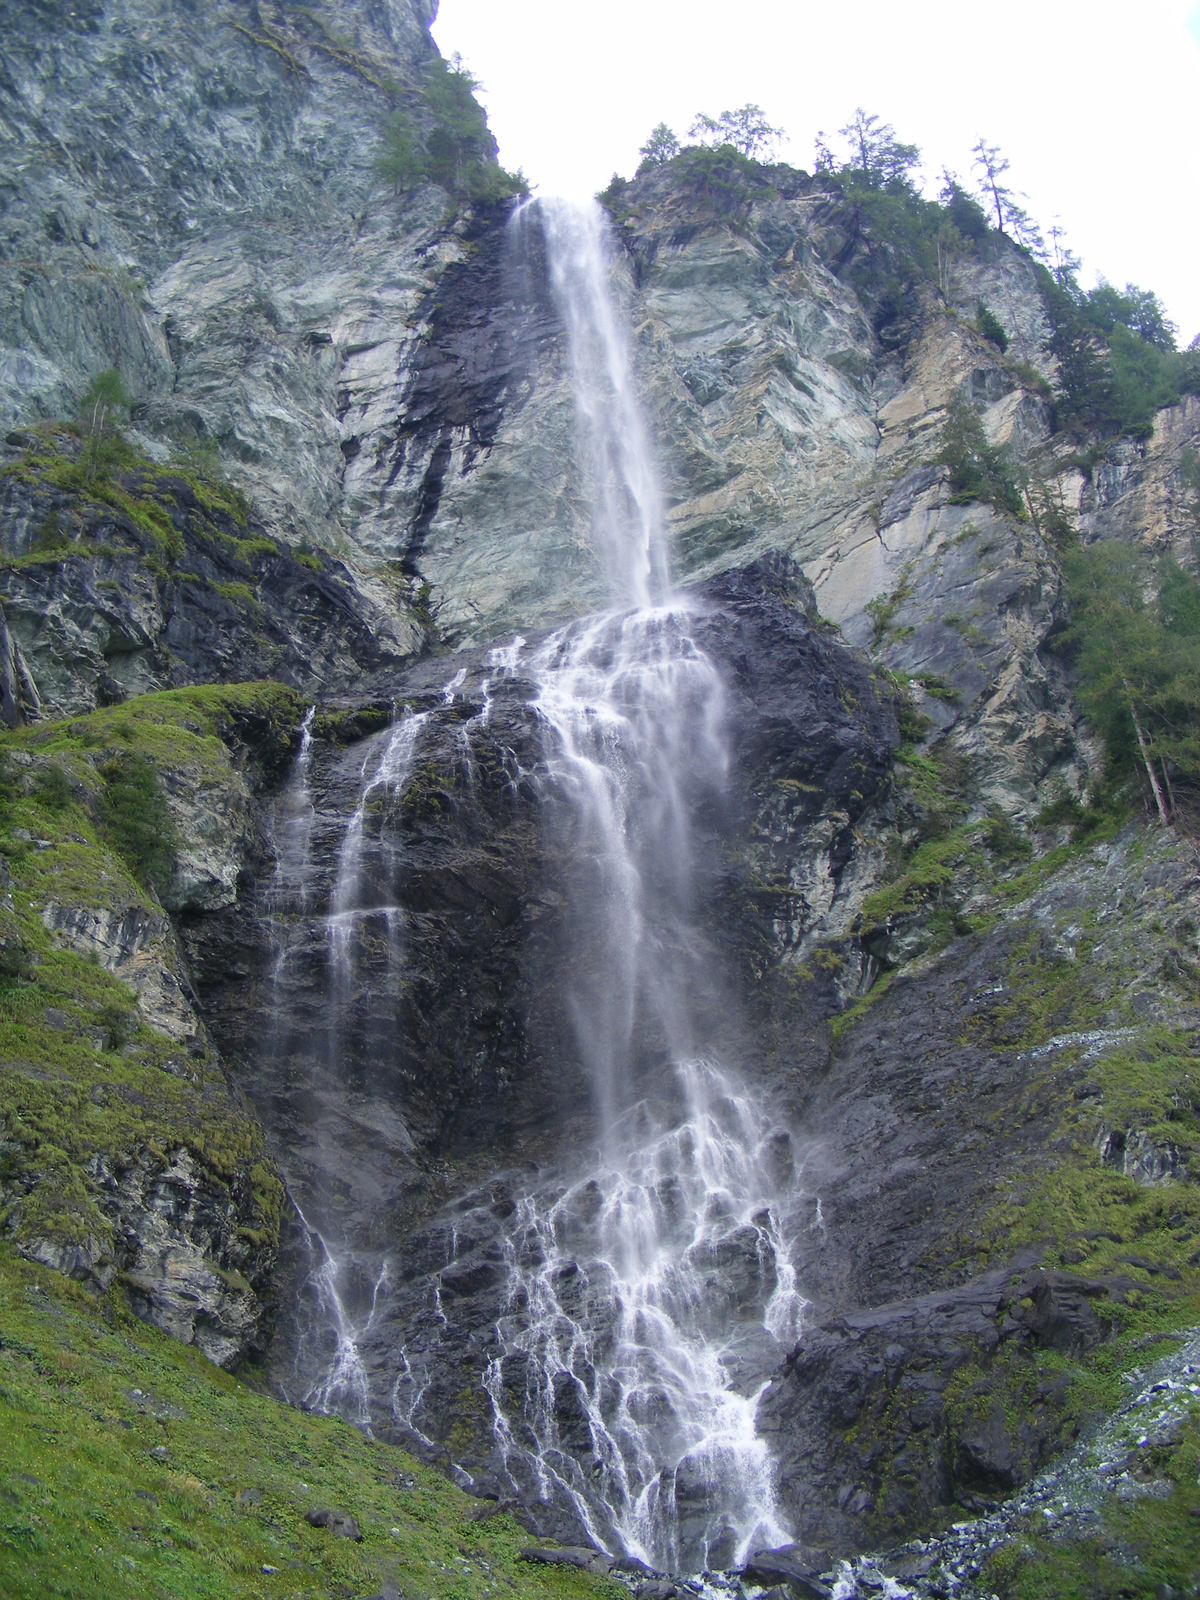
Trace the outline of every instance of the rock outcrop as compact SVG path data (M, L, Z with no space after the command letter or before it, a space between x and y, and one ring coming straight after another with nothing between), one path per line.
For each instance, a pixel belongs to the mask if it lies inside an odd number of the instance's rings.
M301 703L276 686L179 701L139 700L114 722L103 715L27 734L6 750L4 802L14 850L3 911L9 947L6 1048L0 1078L4 1163L0 1173L4 1229L23 1255L104 1289L119 1281L138 1313L227 1367L264 1351L283 1195L259 1126L230 1082L204 1025L172 920L163 907L214 907L235 899L244 855L256 832L247 797L288 751ZM161 899L120 848L105 782L149 749L155 760L174 867L163 875Z
M477 1385L487 1359L486 1336L504 1297L503 1230L522 1192L557 1181L595 1138L591 1085L564 1006L572 947L564 935L561 848L546 827L545 738L531 704L534 686L483 655L459 654L453 686L440 659L411 668L390 690L407 719L347 749L316 734L306 766L276 807L271 855L260 861L257 892L222 912L185 916L180 924L207 1019L274 1139L306 1223L353 1265L347 1303L366 1293L377 1307L357 1346L373 1395L413 1386L414 1370L426 1374L414 1406L371 1404L372 1425L452 1456L500 1493L488 1412L454 1401ZM773 1007L737 999L772 962L781 896L795 925L815 939L851 889L854 828L885 789L896 725L861 664L815 617L807 584L779 560L706 585L694 635L725 676L735 759L728 810L704 821L702 897L712 908L713 938L732 977L719 1029L766 1093L785 1094L806 1051L804 1019L831 1004L832 984L818 973ZM302 1396L321 1375L320 1347L303 1312L277 1339L274 1370L288 1392ZM403 939L355 935L353 968L337 976L327 913L335 903L344 915L402 920ZM346 822L359 809L365 832L366 899L344 900ZM302 1283L312 1263L303 1237L292 1261ZM751 1235L749 1264L730 1258L727 1272L755 1274ZM393 753L408 728L412 741L400 769Z

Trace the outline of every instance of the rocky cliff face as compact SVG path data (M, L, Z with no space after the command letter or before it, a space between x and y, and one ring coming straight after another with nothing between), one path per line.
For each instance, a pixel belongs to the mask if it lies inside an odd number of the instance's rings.
M173 447L215 447L238 464L268 530L288 542L337 547L347 531L340 418L352 402L396 408L409 323L461 243L444 224L445 198L428 188L415 207L397 208L373 172L380 131L392 104L388 85L413 83L432 52L426 7L398 2L360 8L129 6L85 5L64 16L15 5L6 12L4 255L11 262L0 334L8 426L72 415L89 377L115 366L136 402L133 440L161 461ZM380 564L358 575L374 632L411 645L399 580Z
M207 1016L236 1056L236 1071L274 1135L307 1227L355 1253L355 1281L344 1293L359 1318L365 1293L373 1309L360 1345L375 1426L444 1450L501 1493L488 1413L460 1412L452 1397L478 1387L487 1358L487 1334L507 1296L503 1231L517 1196L569 1174L597 1138L592 1088L566 1013L570 966L578 960L564 916L564 878L572 863L545 827L548 753L529 681L498 670L486 655L458 654L451 688L445 660L412 669L395 686L407 720L347 750L316 737L302 780L275 807L273 860L263 861L256 893L219 915L186 916L181 926ZM824 972L742 1007L774 960L777 905L791 867L804 861L812 928L836 920L852 887L852 833L883 792L896 725L859 662L803 609L812 596L794 569L776 561L710 582L695 639L728 674L737 767L727 812L707 820L702 853L709 864L697 892L710 910L729 991L712 999L728 1013L714 1026L766 1095L791 1097L809 1054L803 1031L834 991ZM304 1395L322 1376L302 1323L276 1345L276 1375L288 1391ZM347 899L346 817L363 816L369 886ZM355 919L352 966L341 972L327 917L331 904ZM386 1401L400 1386L422 1390L410 1405Z
M230 1083L200 1014L174 926L162 907L216 909L235 900L243 856L254 830L250 797L273 761L271 729L288 737L299 707L286 691L265 693L138 704L114 721L104 713L9 740L3 771L5 824L10 833L3 907L7 979L3 1100L3 1208L6 1230L23 1255L104 1289L119 1280L137 1312L227 1367L263 1349L283 1198L260 1127ZM158 805L174 861L154 890L114 841L149 826ZM158 772L158 785L136 796L137 811L119 810L113 787L133 770Z
M564 862L546 816L544 731L505 645L602 604L562 332L539 256L516 250L509 206L457 210L430 184L397 199L373 171L394 84L413 86L433 53L420 0L201 8L101 0L66 13L20 5L4 13L1 363L7 437L0 506L3 709L14 766L10 915L0 952L18 1021L4 1063L5 1226L31 1258L127 1291L138 1310L225 1364L262 1346L265 1310L284 1287L271 1368L285 1391L389 1430L504 1495L485 1376L507 1285L502 1237L522 1196L552 1190L595 1129L565 1010ZM1127 819L1073 835L1070 812L1102 765L1049 639L1060 616L1060 533L1121 538L1192 561L1196 519L1185 468L1200 431L1195 398L1160 413L1150 439L1111 442L1090 461L1053 431L1047 325L1031 263L998 237L898 301L883 270L891 243L822 178L773 168L728 207L664 166L614 200L614 285L632 326L635 376L659 443L675 574L698 604L736 732L729 810L704 818L702 895L735 1003L711 1003L750 1080L786 1107L809 1210L793 1245L807 1328L759 1406L787 1520L807 1547L846 1553L988 1507L1030 1477L1109 1401L1104 1366L1195 1315L1199 1127L1193 1090L1199 876L1190 839ZM937 457L948 407L969 405L1062 520L961 499ZM103 800L112 770L136 755L156 771L173 831L169 874L132 876ZM113 366L132 390L131 457L97 476L69 422L90 377ZM746 1240L714 1276L758 1316L760 1287ZM354 962L342 960L329 915L366 919ZM546 1532L581 1533L531 1490L527 1512ZM587 1457L586 1423L564 1391L559 1429ZM321 1238L348 1264L334 1318ZM1005 355L975 327L981 302L1005 329ZM184 687L255 678L290 686L236 691ZM356 1370L330 1387L350 1326ZM280 1173L291 1192L279 1271Z

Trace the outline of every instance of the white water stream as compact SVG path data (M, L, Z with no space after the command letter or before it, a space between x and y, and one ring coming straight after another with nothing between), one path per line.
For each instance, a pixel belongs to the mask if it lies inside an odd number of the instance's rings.
M637 400L628 343L612 289L614 262L600 208L538 200L521 206L511 222L513 251L526 257L539 233L565 337L594 549L615 609L570 623L530 649L522 638L492 653L477 721L488 723L491 686L510 673L534 682L543 749L542 793L547 828L563 865L570 978L566 1012L593 1090L600 1146L586 1169L525 1193L504 1228L505 1285L485 1377L499 1456L516 1492L566 1507L597 1544L672 1572L736 1564L753 1548L789 1539L776 1505L769 1452L754 1428L757 1397L799 1328L804 1305L787 1255L798 1184L787 1130L726 1059L722 976L702 890L699 823L721 813L729 770L724 684L698 640L699 613L671 590L655 462ZM397 984L405 916L387 897L396 876L367 824L376 801L408 781L425 724L438 710L404 716L369 751L357 808L345 828L326 920L330 995L340 1013L353 992L355 950L368 922L387 943L390 980ZM359 1350L387 1284L386 1264L368 1284L350 1252L339 1259L308 1224L308 1403L369 1422L372 1398ZM306 911L310 816L307 733L277 827L279 896ZM400 1356L409 1425L429 1379ZM329 1030L327 1069L336 1073L339 1038ZM443 701L451 709L465 672L448 680ZM357 1318L347 1314L344 1284L354 1278Z
M755 1407L766 1373L797 1335L802 1308L785 1242L794 1178L787 1135L716 1050L710 1010L720 978L696 897L694 817L721 802L729 766L723 682L695 637L695 617L670 591L657 474L635 391L627 342L611 289L613 265L600 207L538 201L520 209L514 228L542 227L555 300L565 328L583 464L592 496L592 530L617 609L570 624L520 659L520 670L537 682L547 768L546 800L566 858L573 979L567 999L579 1052L590 1073L601 1132L600 1163L561 1193L522 1200L506 1241L509 1292L487 1381L499 1443L516 1487L569 1501L593 1539L667 1570L737 1562L753 1547L785 1542L766 1446L755 1432ZM530 1374L520 1416L506 1409L505 1371L516 1355Z
M394 723L384 739L371 741L359 777L359 801L340 842L334 887L325 913L315 913L314 810L309 781L314 707L301 724L300 746L293 772L277 806L274 827L276 866L268 903L277 930L270 1048L277 1052L287 1040L290 1026L279 997L285 965L295 953L287 931L293 919L315 918L324 929L329 1022L324 1030L324 1068L333 1084L343 1076L343 1039L338 1020L352 997L358 939L380 924L386 949L387 989L397 989L404 914L384 893L394 881L389 845L370 834L366 824L371 807L407 782L426 714L406 713ZM292 1365L298 1380L291 1398L310 1409L340 1413L368 1430L372 1421L370 1379L358 1347L372 1329L390 1278L387 1259L360 1255L339 1240L330 1240L308 1217L295 1194L290 1196L300 1223L304 1256L292 1318L295 1346ZM315 1143L321 1144L322 1131L318 1123Z

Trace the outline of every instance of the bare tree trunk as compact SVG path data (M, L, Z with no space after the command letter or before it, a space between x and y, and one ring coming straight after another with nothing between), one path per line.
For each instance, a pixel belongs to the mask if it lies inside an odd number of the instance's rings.
M1122 675L1122 682L1125 690L1139 748L1145 769L1147 773L1162 824L1167 827L1170 822L1170 814L1148 750L1148 745L1135 709L1132 694L1127 680Z
M1177 805L1173 791L1173 787L1170 780L1167 762L1165 758L1160 757L1160 762L1169 805L1173 816L1177 809Z

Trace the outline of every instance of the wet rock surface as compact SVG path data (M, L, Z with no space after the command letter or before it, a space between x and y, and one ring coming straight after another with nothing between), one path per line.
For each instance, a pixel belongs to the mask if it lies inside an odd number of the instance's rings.
M269 1131L303 1217L352 1265L344 1287L359 1329L355 1346L368 1378L372 1426L470 1471L477 1488L512 1494L496 1464L491 1404L481 1382L492 1358L489 1333L510 1291L507 1236L524 1197L566 1186L595 1136L593 1091L563 1005L572 944L563 934L560 846L545 802L545 741L520 664L507 670L483 654L420 664L396 681L386 704L405 708L396 722L364 743L341 747L316 733L302 781L278 798L267 855L252 860L258 891L222 912L185 915L180 924L207 1015ZM751 977L773 936L754 877L763 857L736 849L766 782L777 821L779 792L790 797L780 849L823 851L833 895L851 857L854 821L885 786L895 724L859 660L812 620L810 593L793 569L778 561L713 583L698 595L689 626L724 678L735 765L726 803L703 819L703 869L696 891L715 907L712 935L725 963ZM831 991L817 983L796 1005L790 1053L779 1059L779 1020L717 995L721 1036L768 1093L783 1096ZM278 1382L299 1398L319 1379L330 1353L303 1310L320 1258L310 1234L299 1233L291 1259L298 1311L279 1328L273 1360ZM712 1266L712 1290L739 1302L751 1323L764 1304L758 1231L749 1227ZM334 938L355 807L359 808L369 892L355 904L354 966L339 979ZM570 1535L559 1506L525 1506L541 1534ZM377 778L411 732L411 744L390 781ZM348 707L327 723L353 728L365 710ZM563 1390L560 1424L570 1436L572 1395ZM506 1359L502 1381L520 1389L522 1374Z
M1126 1375L1126 1393L1112 1415L1106 1418L1057 1463L1000 1506L971 1521L958 1521L949 1530L875 1556L843 1562L827 1574L845 1600L865 1600L881 1592L938 1600L952 1593L970 1600L992 1594L995 1580L1011 1573L1035 1572L1073 1553L1093 1575L1159 1594L1187 1592L1162 1583L1150 1590L1146 1566L1111 1527L1111 1510L1176 1494L1163 1469L1200 1420L1200 1343L1191 1329L1176 1335L1182 1348ZM1174 1552L1183 1572L1195 1561L1191 1517L1180 1545Z
M987 930L898 971L807 1080L799 1120L813 1139L805 1171L820 1200L819 1223L797 1241L797 1261L814 1320L763 1398L759 1414L781 1464L780 1491L801 1537L846 1552L928 1525L952 1506L983 1511L1024 1483L1071 1440L1082 1419L1067 1395L1073 1378L1025 1358L1046 1351L1077 1364L1111 1338L1151 1282L1172 1283L1169 1264L1113 1246L1116 1235L1047 1218L1037 1240L980 1276L968 1264L1003 1250L1005 1197L1067 1160L1097 1163L1090 1142L1105 1139L1096 1063L1138 1035L1119 1023L1149 982L1181 1028L1194 1026L1194 1005L1179 991L1167 998L1156 975L1163 955L1148 931L1160 912L1192 905L1198 889L1191 848L1161 841L1159 859L1144 861L1121 840L1097 849ZM1106 930L1076 977L1062 938L1086 905ZM1106 1273L1086 1270L1098 1247L1108 1249ZM1151 1188L1161 1162L1145 1163L1140 1183ZM1071 1025L1080 1009L1096 1018L1091 1028Z
M1112 1308L1137 1286L1128 1278L1093 1279L1036 1269L988 1274L961 1287L824 1321L810 1330L773 1381L760 1409L760 1428L775 1436L782 1483L804 1537L842 1554L862 1548L876 1528L898 1533L931 1524L940 1509L954 1505L982 1510L1006 1497L1070 1442L1079 1423L1065 1409L1069 1378L1049 1370L1036 1376L1018 1415L1008 1404L1008 1365L1035 1350L1055 1350L1077 1358L1112 1333Z

